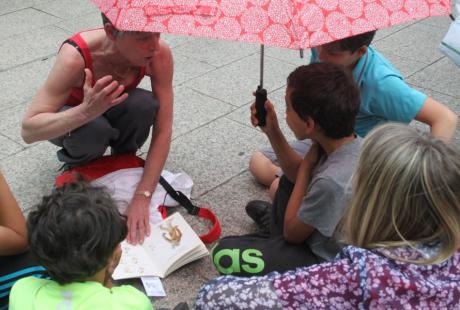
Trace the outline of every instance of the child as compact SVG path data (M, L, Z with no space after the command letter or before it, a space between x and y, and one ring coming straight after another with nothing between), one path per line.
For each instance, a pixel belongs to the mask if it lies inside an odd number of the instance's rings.
M297 267L316 263L334 258L340 248L332 235L336 225L340 218L348 195L347 188L355 167L361 145L361 139L354 134L355 119L359 108L359 92L351 76L345 72L341 66L324 63L318 63L299 67L290 74L287 80L286 97L286 121L290 128L298 139L309 139L309 150L303 159L299 159L287 142L280 129L273 106L268 100L266 104L267 111L266 124L262 129L267 136L278 158L285 174L282 178L273 206L265 202L259 201L250 202L246 207L247 214L269 235L254 235L223 238L213 250L214 262L221 273L246 275L263 274L273 271L284 271ZM233 253L241 253L244 263L256 260L245 256L258 256L255 268L240 263ZM253 105L252 110L252 123L256 127L255 109Z
M124 240L127 234L126 219L119 214L114 202L103 189L92 187L82 182L77 182L55 189L50 195L43 197L42 201L29 215L27 220L30 249L39 261L48 271L52 280L37 279L30 277L22 279L13 286L10 299L10 309L26 310L32 309L152 309L152 305L146 296L131 286L112 287L111 276L121 256L120 242Z
M8 309L8 303L10 290L14 283L19 279L27 276L46 277L45 269L37 264L28 249L26 222L21 210L3 175L0 172L0 310Z
M350 244L333 261L306 268L300 268L282 274L272 273L264 277L240 278L229 276L216 279L204 286L199 293L196 304L197 309L380 309L460 309L460 303L460 192L460 151L425 133L419 133L413 128L396 124L387 124L376 129L366 137L353 182L353 198L346 211L342 227L346 243Z
M380 124L391 121L409 124L414 119L429 125L434 136L449 140L455 132L458 116L447 107L406 84L398 71L379 53L370 45L376 32L372 31L326 44L312 49L311 63L322 62L328 62L342 65L352 74L361 92L361 104L355 126L355 132L363 138L371 129ZM250 170L257 180L263 184L269 186L275 181L270 192L272 197L277 185L276 176L280 174L280 169L275 154L269 147L253 153L250 163ZM309 146L303 141L296 141L290 144L302 157L306 152Z

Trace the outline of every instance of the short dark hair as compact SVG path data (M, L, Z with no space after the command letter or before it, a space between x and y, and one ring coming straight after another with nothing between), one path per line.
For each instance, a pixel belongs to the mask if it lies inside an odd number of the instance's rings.
M108 23L113 25L109 18L103 13L101 13L101 16L103 24L104 26L107 22Z
M340 51L348 51L352 53L356 52L359 49L364 46L369 46L371 43L376 33L376 30L371 31L350 37L328 43L323 46L329 49Z
M298 114L301 119L305 120L309 117L313 119L321 128L327 137L335 139L339 139L351 135L354 131L355 120L360 106L360 93L351 75L346 72L342 66L329 63L315 63L296 68L289 76L287 80L287 87L291 89L290 100L294 111Z
M102 21L103 22L103 26L108 23L109 24L113 26L113 34L116 36L121 36L123 32L117 29L113 24L109 18L103 13L101 13Z
M120 30L117 28L115 26L109 18L103 13L101 13L102 20L103 24L103 26L107 23L108 23L113 26L113 34L116 36L121 36L125 34L131 35L136 34L143 33L140 31L124 31Z
M28 216L27 224L30 249L40 264L47 269L52 279L61 284L65 284L78 281L82 281L95 274L109 263L108 259L121 241L125 239L127 232L126 219L118 211L114 201L103 188L94 187L83 181L79 181L54 189L51 194L43 197L41 201Z

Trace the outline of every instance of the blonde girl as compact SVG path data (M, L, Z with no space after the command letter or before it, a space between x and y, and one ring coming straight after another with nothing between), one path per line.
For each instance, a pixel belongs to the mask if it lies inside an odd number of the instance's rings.
M403 125L387 124L372 131L365 139L357 170L353 179L353 197L344 215L340 228L342 238L348 245L333 261L306 268L299 268L282 274L272 273L264 277L240 278L229 276L217 278L201 288L197 300L197 309L221 309L231 307L235 309L254 309L259 308L282 309L364 309L371 308L388 309L413 308L436 309L460 309L460 253L459 249L460 227L460 151L436 138Z

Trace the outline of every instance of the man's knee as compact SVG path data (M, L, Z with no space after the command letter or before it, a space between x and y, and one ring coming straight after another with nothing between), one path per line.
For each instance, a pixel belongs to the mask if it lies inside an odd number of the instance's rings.
M110 140L115 140L118 136L118 130L112 128L106 119L102 117L100 117L76 129L62 138L62 145L69 155L76 157L79 157L87 155L91 155L91 157L97 157L103 155L108 145Z
M132 115L136 120L140 120L144 119L153 121L159 108L159 104L157 100L153 95L152 92L143 89L137 88L128 92L129 96L126 103L126 113Z

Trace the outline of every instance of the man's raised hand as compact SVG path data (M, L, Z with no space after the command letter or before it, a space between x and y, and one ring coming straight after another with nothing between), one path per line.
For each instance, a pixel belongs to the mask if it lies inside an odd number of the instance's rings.
M107 75L97 80L93 87L92 84L92 78L93 80L92 72L86 68L85 70L85 80L83 88L84 92L84 98L82 103L82 107L86 116L90 119L93 119L101 115L111 108L127 99L128 95L127 93L123 93L125 89L124 86L117 81L113 80L113 76Z

